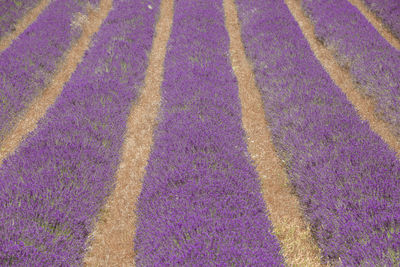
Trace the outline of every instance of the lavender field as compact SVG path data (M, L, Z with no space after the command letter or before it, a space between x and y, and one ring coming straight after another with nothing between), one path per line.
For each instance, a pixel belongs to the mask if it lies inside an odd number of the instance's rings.
M6 0L0 3L0 266L400 266L400 52L390 41L400 41L400 2L393 0L364 0L359 2L371 12L367 15L347 0L33 0L26 1ZM381 22L385 33L370 23L371 18ZM60 92L49 97L55 88ZM24 29L15 36L16 29Z

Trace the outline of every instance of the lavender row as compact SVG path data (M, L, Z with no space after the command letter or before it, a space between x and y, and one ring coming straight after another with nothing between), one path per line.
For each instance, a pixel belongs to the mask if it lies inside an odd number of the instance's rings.
M300 200L306 219L310 222L313 235L322 250L324 260L335 265L355 266L393 264L400 263L400 164L395 155L388 147L381 138L371 131L367 123L360 120L356 111L339 88L333 82L313 54L299 27L283 1L254 1L236 0L242 27L242 35L248 57L252 59L257 83L261 92L268 122L271 128L274 143L281 158L285 163L289 178Z
M48 111L45 117L39 121L38 128L22 143L17 152L5 160L0 169L0 265L65 266L74 266L81 265L89 234L93 229L94 220L104 202L105 197L113 190L114 175L119 163L119 158L128 114L142 84L147 63L147 54L151 47L159 0L131 1L113 0L113 9L94 38L92 47L87 53L54 105Z
M2 38L6 33L11 32L15 30L15 25L20 18L26 14L29 10L33 8L38 4L39 0L6 0L0 4L0 38Z
M315 25L315 34L326 46L331 47L335 50L335 54L340 64L344 67L349 69L359 90L368 96L373 97L376 102L376 114L390 125L394 134L400 137L400 52L391 46L375 29L359 11L359 10L346 0L303 0L302 3L303 8L313 21Z
M11 46L0 54L0 143L6 133L11 129L13 122L26 106L30 103L33 98L41 92L49 81L56 68L58 63L62 60L63 56L74 40L78 38L81 32L80 27L73 24L79 14L86 14L86 6L89 0L80 1L78 0L57 0L50 4L46 10L15 40Z
M400 39L400 2L397 0L363 0L363 1L371 11L381 18L385 26L387 26L396 37Z
M192 0L188 1L176 1L172 31L168 45L168 50L165 61L165 73L162 85L162 104L159 125L154 134L155 140L146 170L141 194L138 201L138 220L135 240L136 266L186 266L190 265L203 266L229 265L242 266L274 266L284 264L277 239L272 235L271 226L260 190L259 180L247 154L244 131L241 126L241 112L237 84L230 65L228 50L229 46L229 38L224 26L224 17L222 1Z

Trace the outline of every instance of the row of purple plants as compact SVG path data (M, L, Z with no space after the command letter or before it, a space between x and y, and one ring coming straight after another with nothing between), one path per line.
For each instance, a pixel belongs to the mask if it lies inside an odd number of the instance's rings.
M390 45L376 30L359 11L359 10L346 0L302 0L302 6L315 25L315 34L323 44L332 47L335 51L335 55L342 66L349 69L359 90L368 96L373 97L376 101L376 112L379 117L391 125L393 131L400 139L400 52Z
M51 78L58 64L73 41L79 37L82 30L71 25L74 14L86 12L86 5L89 0L80 1L76 0L56 0L41 14L35 22L31 25L14 41L12 45L0 54L0 143L6 134L12 127L15 120L20 113L31 101L36 96L42 91Z
M394 153L381 138L371 131L367 123L359 118L356 111L344 94L333 82L313 54L300 29L283 0L279 1L270 1L258 0L252 1L236 0L242 27L242 34L247 55L252 61L257 83L262 94L266 116L272 131L274 143L280 156L285 162L287 173L304 210L305 217L310 222L313 235L322 250L324 260L334 265L357 266L361 264L370 265L395 265L400 263L400 165ZM332 27L337 30L346 28L342 24ZM315 12L323 13L322 9L316 8Z
M400 39L400 2L397 0L363 0L363 1L371 11L381 18L385 26L389 28L392 33L398 38Z
M14 31L16 22L28 11L33 8L38 4L39 0L6 0L1 2L0 9L0 38L4 36L6 33Z
M284 265L277 239L273 236L267 210L261 194L259 181L246 149L245 134L241 124L241 110L236 79L233 74L228 54L229 38L224 25L224 16L222 1L192 0L175 2L174 20L165 61L165 73L162 85L162 103L158 126L154 135L155 140L147 167L142 190L138 202L138 216L137 233L135 239L136 265L141 266L271 266Z
M147 63L147 53L151 47L159 0L131 1L113 0L113 9L92 41L92 47L87 53L54 105L50 107L45 117L39 121L37 129L28 136L15 153L6 159L0 169L0 265L65 266L81 266L89 234L92 230L95 218L104 202L105 197L113 190L114 177L119 161L127 117L142 84Z

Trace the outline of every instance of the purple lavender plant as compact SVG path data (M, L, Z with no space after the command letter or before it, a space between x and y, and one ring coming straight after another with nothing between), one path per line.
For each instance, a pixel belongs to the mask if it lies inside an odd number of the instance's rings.
M162 86L162 104L159 125L154 135L155 140L146 171L141 194L138 201L138 222L135 240L136 262L138 266L283 266L283 259L277 239L273 236L264 201L261 195L259 181L246 149L245 134L241 125L241 111L236 79L231 68L228 51L229 47L229 38L224 25L224 16L222 1L192 0L188 1L176 1L174 19L165 62L165 74Z
M345 0L303 0L302 5L307 14L311 17L315 25L315 33L321 42L335 50L335 54L340 64L344 67L349 69L359 90L366 95L373 98L376 102L376 114L390 125L394 134L400 137L400 52L391 46L376 30L358 10L358 9Z
M31 9L35 7L38 4L39 0L3 0L0 5L0 39L7 33L15 30L15 25L18 20L23 16Z
M0 142L3 140L4 136L12 127L19 116L22 115L24 109L31 101L35 97L41 93L41 92L48 83L58 64L63 58L64 54L74 40L80 36L81 29L73 25L73 17L79 12L85 15L87 0L83 1L73 0L57 0L50 4L46 10L41 14L35 22L31 25L14 41L12 45L0 54Z
M385 265L390 266L400 264L400 164L395 155L378 135L372 132L366 122L360 120L355 109L348 101L346 97L334 83L314 56L300 29L283 1L270 1L258 0L252 1L236 0L242 27L242 36L248 57L253 61L255 76L262 95L266 114L279 155L284 160L291 183L299 197L306 218L311 224L313 234L322 251L324 259L334 265L354 266ZM342 29L337 24L334 31Z
M363 1L371 11L375 13L379 17L381 18L383 22L391 31L396 37L400 39L400 1L396 0L363 0Z
M133 1L113 0L113 9L92 41L92 47L87 53L54 105L48 111L45 117L39 121L38 128L22 143L17 152L6 159L0 169L0 265L65 266L81 266L88 235L92 231L94 220L104 202L105 198L113 189L114 175L119 162L119 157L128 113L142 83L147 63L147 53L151 47L159 0ZM151 3L152 9L147 8Z

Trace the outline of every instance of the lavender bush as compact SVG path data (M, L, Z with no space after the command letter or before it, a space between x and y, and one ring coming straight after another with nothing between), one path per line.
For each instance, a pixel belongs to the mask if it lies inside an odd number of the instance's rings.
M277 239L271 234L271 226L260 190L259 180L246 149L245 134L241 126L241 112L237 84L230 65L228 50L229 46L229 38L224 26L224 15L221 1L192 0L188 1L176 1L174 19L165 62L165 74L162 86L162 104L159 125L155 133L155 141L146 170L141 194L138 201L138 220L135 242L136 266L273 266L284 265Z
M30 103L32 99L40 93L48 83L58 64L62 59L64 54L74 40L80 36L81 29L72 25L74 15L80 13L85 14L88 0L83 1L75 0L57 0L52 3L38 18L34 23L27 28L25 32L18 37L11 46L0 54L0 143L4 137L4 134L11 129L18 115L21 115L22 110Z
M33 8L38 4L39 0L3 0L0 5L0 38L4 36L6 33L14 31L16 22L28 11Z
M81 266L88 234L93 230L94 219L104 202L105 197L113 190L114 175L119 162L119 157L127 118L130 108L138 93L138 89L142 84L147 63L147 53L151 46L159 0L133 1L114 0L113 9L94 38L92 47L87 53L54 105L50 108L45 117L39 121L38 128L22 143L17 152L6 159L0 169L0 265L65 266Z
M381 138L371 131L367 123L360 120L355 110L338 87L333 82L314 56L300 29L283 1L270 1L258 0L252 1L236 0L242 27L242 36L248 57L252 60L257 83L262 93L265 111L273 136L273 140L281 158L285 161L286 168L292 185L299 198L307 220L311 223L312 233L322 250L324 260L334 265L357 266L373 265L390 266L400 264L400 164L395 155L388 147ZM346 27L333 24L335 31ZM330 28L332 24L325 24Z
M375 13L379 17L381 18L383 22L391 31L396 37L400 39L400 1L396 0L363 0L363 1L371 11Z
M379 117L391 125L393 133L400 137L400 52L394 48L384 39L358 10L346 0L303 0L302 5L304 9L312 19L315 25L315 33L320 40L326 45L332 47L335 51L336 56L342 66L349 69L358 88L368 96L373 97L376 102L376 112Z

